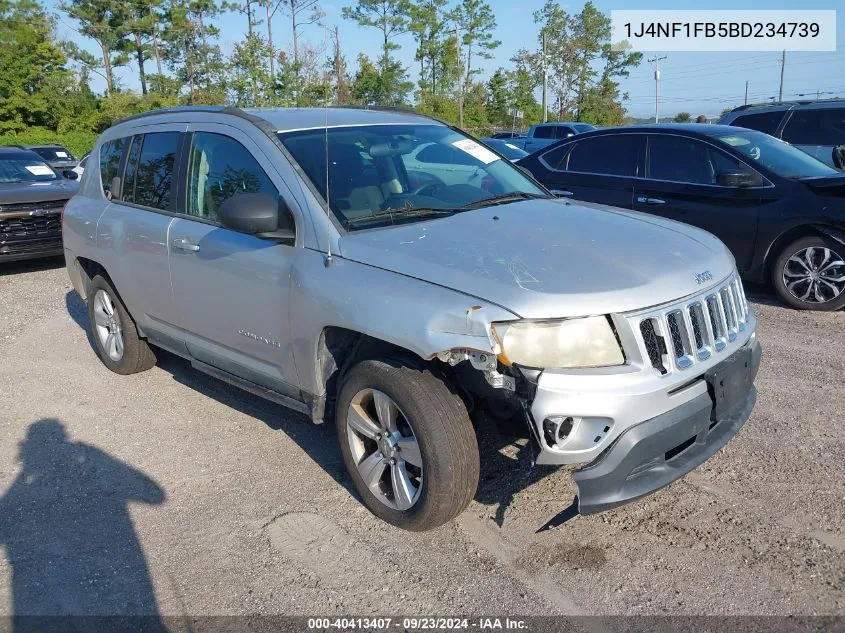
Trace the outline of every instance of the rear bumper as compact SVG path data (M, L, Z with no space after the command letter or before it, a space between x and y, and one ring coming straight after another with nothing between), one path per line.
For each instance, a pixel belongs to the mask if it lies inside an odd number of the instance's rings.
M756 401L756 391L752 384L759 367L761 351L756 339L752 339L744 356L738 352L713 368L715 376L730 363L742 362L741 370L731 375L748 388L725 409L725 402L717 403L718 398L711 389L676 408L626 429L595 461L572 474L578 490L579 509L582 514L590 514L611 509L656 491L690 472L722 448L738 431L748 419Z

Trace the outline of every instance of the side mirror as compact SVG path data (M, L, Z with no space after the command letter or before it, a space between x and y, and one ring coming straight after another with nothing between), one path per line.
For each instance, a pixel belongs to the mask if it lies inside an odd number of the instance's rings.
M840 145L834 147L832 151L832 160L833 164L836 168L841 170L845 168L845 145Z
M762 186L762 179L758 174L745 171L737 170L733 171L720 172L716 176L716 184L727 187L735 187L742 188Z
M242 193L229 198L221 204L217 212L218 218L223 226L242 233L253 234L272 233L279 228L280 201L262 193Z
M66 169L62 171L62 175L67 179L71 180L75 180L78 179L78 174L74 171L70 169Z

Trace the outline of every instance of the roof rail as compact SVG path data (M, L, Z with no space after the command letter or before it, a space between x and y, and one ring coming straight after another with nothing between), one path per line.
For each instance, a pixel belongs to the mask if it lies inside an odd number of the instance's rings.
M788 100L772 102L765 102L746 104L738 106L731 110L731 112L737 112L752 108L763 107L791 106L796 105L804 105L816 103L841 102L845 102L845 97L832 97L834 98L820 99L810 99Z
M114 125L147 117L152 116L172 113L193 112L219 113L223 112L238 113L243 113L240 109L229 106L217 106L200 105L196 106L178 106L149 110L115 120Z

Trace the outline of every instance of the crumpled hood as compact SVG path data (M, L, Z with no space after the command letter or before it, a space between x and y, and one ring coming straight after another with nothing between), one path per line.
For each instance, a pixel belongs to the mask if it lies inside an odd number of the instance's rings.
M78 182L61 178L53 181L19 183L0 183L0 209L5 205L22 203L41 202L57 200L66 200L73 196L78 190Z
M415 223L346 234L341 241L341 254L345 258L437 284L492 302L526 318L549 318L630 311L669 302L705 289L728 276L734 269L734 259L717 238L695 227L645 214L588 203L540 199L522 201ZM696 276L709 270L713 280L698 286Z

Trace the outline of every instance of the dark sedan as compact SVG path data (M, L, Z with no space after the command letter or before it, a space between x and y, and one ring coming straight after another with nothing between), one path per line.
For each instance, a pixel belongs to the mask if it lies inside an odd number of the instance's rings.
M491 138L483 138L479 140L492 149L493 149L509 160L515 162L529 154L506 140Z
M845 307L845 175L788 144L763 133L735 127L715 125L654 125L603 129L563 141L517 161L557 195L650 213L698 226L718 236L734 254L739 271L750 281L771 283L781 299L799 309L834 310Z
M63 178L34 152L16 147L0 147L0 262L50 256L62 254L61 211L68 200L77 190L77 182Z

